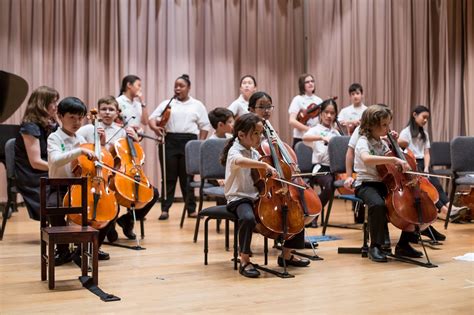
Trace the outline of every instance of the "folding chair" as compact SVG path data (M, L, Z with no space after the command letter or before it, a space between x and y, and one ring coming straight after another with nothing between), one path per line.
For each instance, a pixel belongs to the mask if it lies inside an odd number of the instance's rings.
M191 189L199 188L201 184L200 181L194 181L193 177L200 174L200 150L201 144L205 141L201 140L191 140L186 143L185 150L185 160L187 177L186 188L187 192L186 196L189 196ZM188 199L185 199L180 223L180 228L183 227L187 209L188 203ZM214 186L206 182L204 184L205 189L206 188Z
M215 197L225 198L224 188L215 186L209 187L205 187L205 180L216 180L225 178L225 169L220 162L220 157L227 140L225 139L208 139L201 144L200 155L200 170L201 182L199 192L199 201L198 214L202 209L204 195ZM200 215L197 216L195 230L193 241L196 242L198 236L200 221Z
M445 223L445 229L447 229L452 208L455 194L457 186L462 185L474 185L474 137L469 137L463 136L461 137L457 137L452 140L450 145L451 151L451 168L453 176L451 182L450 201Z
M17 207L17 203L16 203L18 191L16 187L15 168L15 147L16 139L12 138L7 141L5 145L5 160L7 183L7 201L3 209L2 216L2 225L0 231L0 239L2 241L5 230L7 220L11 215L12 212L16 211Z
M346 173L345 158L350 138L349 136L337 136L332 138L331 138L328 144L328 150L330 162L330 170L334 177L338 173ZM348 195L341 195L335 196L335 192L337 188L344 186L344 180L334 180L333 185L333 190L332 192L323 226L322 235L325 235L329 220L329 217L332 209L334 198L350 201L356 203L356 209L363 201L359 198L357 198L354 194ZM330 225L337 227L355 229L360 229L356 227L345 225Z

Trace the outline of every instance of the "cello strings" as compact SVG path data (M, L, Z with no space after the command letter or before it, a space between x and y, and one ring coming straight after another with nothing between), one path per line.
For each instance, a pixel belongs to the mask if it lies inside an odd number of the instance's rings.
M118 171L100 162L96 161L95 160L95 164L100 166L114 173L115 174L119 175L137 184L146 188L149 188L149 186L137 181L129 176Z

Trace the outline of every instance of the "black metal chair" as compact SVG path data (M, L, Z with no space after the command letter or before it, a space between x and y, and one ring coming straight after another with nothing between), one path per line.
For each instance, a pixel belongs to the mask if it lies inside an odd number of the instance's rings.
M88 276L88 256L92 258L92 278L93 284L98 285L98 237L99 231L87 225L87 178L48 178L42 177L40 180L40 211L41 215L40 226L41 248L41 281L47 280L47 271L46 267L48 266L49 289L54 289L55 285L55 264L54 253L56 244L68 244L70 243L81 244L81 250L82 264L81 269L83 278ZM49 189L54 189L58 191L62 189L68 190L75 185L81 186L81 206L74 207L62 205L63 201L59 199L59 194L53 205L48 204L48 193ZM82 225L54 226L50 226L49 216L54 215L66 215L69 214L82 214ZM87 253L85 248L88 244L92 244L92 253ZM71 204L69 198L69 205Z
M451 163L450 142L432 142L430 150L430 171L435 174L439 175L452 176ZM449 183L445 180L443 187L447 191Z
M331 138L328 144L328 150L330 162L330 170L334 177L337 174L346 172L345 162L345 158L350 138L349 136L338 136ZM336 189L340 187L344 187L344 180L334 180L333 185L333 189L330 200L328 206L326 215L323 226L322 235L325 235L329 220L330 214L332 209L334 198L350 201L356 203L356 210L358 207L358 205L364 203L361 199L356 197L354 194L348 195L335 195ZM352 226L346 225L330 225L332 226L344 228L358 229L360 228Z
M14 138L8 140L5 145L5 164L6 168L7 188L7 201L3 208L2 215L2 225L0 231L0 239L2 241L5 230L7 220L11 215L12 212L17 211L17 193L15 173L15 145L16 139Z
M186 186L187 192L186 196L189 196L191 189L200 188L200 181L194 181L193 177L200 174L200 147L204 140L191 140L186 143L185 150L185 161L186 165L187 181ZM188 204L188 200L185 198L180 224L180 228L183 227L187 209ZM212 185L204 181L204 188L212 187Z
M201 144L200 155L200 170L201 182L199 192L199 201L198 214L202 209L204 196L218 197L225 198L224 187L217 186L205 187L205 180L216 180L225 178L225 169L220 162L220 157L227 140L225 139L208 139ZM197 216L195 230L193 241L196 242L198 237L200 221L200 215Z
M457 186L462 185L474 185L474 137L469 137L464 136L460 137L457 137L452 140L450 145L451 151L451 168L453 177L451 181L450 201L445 223L445 229L447 229L452 208L455 194Z

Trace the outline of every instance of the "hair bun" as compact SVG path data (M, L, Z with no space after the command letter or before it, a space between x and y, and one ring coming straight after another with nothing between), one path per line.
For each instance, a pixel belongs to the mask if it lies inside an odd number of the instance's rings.
M182 76L181 77L189 80L189 75L187 74L182 74Z

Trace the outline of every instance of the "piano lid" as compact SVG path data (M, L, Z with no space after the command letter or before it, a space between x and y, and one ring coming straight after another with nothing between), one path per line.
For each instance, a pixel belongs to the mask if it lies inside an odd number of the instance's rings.
M28 83L24 79L17 75L0 70L0 123L1 123L8 119L20 106L24 100L27 95L28 91Z

